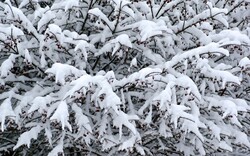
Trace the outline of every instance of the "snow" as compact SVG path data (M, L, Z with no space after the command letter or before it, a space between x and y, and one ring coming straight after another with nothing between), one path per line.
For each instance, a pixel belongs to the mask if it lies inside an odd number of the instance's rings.
M155 97L154 97L153 101L160 101L159 109L162 110L169 110L169 104L171 103L172 99L172 93L171 89L175 84L172 80L172 82L170 81L164 90Z
M144 121L145 123L149 125L151 122L152 124L152 107L151 105L150 110L147 115ZM141 114L141 113L140 112L140 114Z
M137 136L132 136L132 137L122 143L123 144L119 146L118 150L120 150L129 149L133 147L135 143L137 138L135 137Z
M177 128L177 120L180 119L178 118L182 116L183 117L187 116L187 118L190 118L190 115L187 113L183 111L188 110L190 110L190 108L180 105L172 105L170 111L170 113L172 117L171 116L171 121L174 125L175 128Z
M49 96L44 97L38 96L36 97L34 97L36 98L32 100L30 110L29 108L28 113L30 113L36 110L38 110L38 112L42 114L43 112L47 110L47 106L51 101L51 97Z
M197 125L197 124L189 120L184 120L180 129L184 131L184 133L187 133L192 132L203 142L204 142L204 138L202 134L201 134Z
M183 0L174 0L176 1L171 1L169 2L165 5L163 7L160 11L158 15L158 17L164 13L164 11L169 10L175 6L176 6ZM146 3L146 2L142 4L139 5L144 7L141 8L142 11L146 10L144 11L150 12L150 8L149 7Z
M233 136L234 134L235 139L235 143L238 144L242 144L248 147L250 147L250 143L248 139L248 136L244 133L240 131L234 131Z
M191 146L191 149L190 147L185 145L183 142L183 140L181 140L180 143L178 143L175 145L178 151L183 152L185 156L195 155L193 151L194 151Z
M135 146L136 152L137 150L140 154L141 155L143 156L146 155L144 150L143 147L137 144Z
M41 30L41 28L45 27L47 24L48 23L54 19L56 18L55 14L52 14L54 13L50 10L46 11L43 15L42 13L42 16L38 23L37 29L40 30Z
M68 107L66 102L65 101L61 101L53 115L50 118L50 120L53 120L51 121L55 120L61 123L62 127L63 131L65 127L65 126L71 131L72 131L72 127L68 121L69 119Z
M206 146L204 146L202 141L198 139L195 139L195 146L201 155L206 155L206 152L204 147Z
M35 139L36 140L38 136L38 135L42 129L43 128L39 125L38 125L34 127L30 129L30 130L23 133L21 135L18 139L17 143L13 148L14 151L16 149L23 145L27 145L28 149L29 148L31 143L31 139Z
M112 31L114 28L114 24L110 21L109 20L105 14L103 14L103 12L98 8L94 8L90 10L89 9L88 13L96 16L100 19L102 19L110 28Z
M95 52L95 56L98 56L106 52L112 51L112 55L113 55L122 47L120 46L124 46L128 48L132 48L132 44L130 40L128 35L126 34L122 34L116 37L116 38L111 40L105 45L96 53Z
M191 20L186 21L185 26L185 28L187 28L191 26L195 23L197 23L202 19L206 19L212 17L214 18L223 24L227 27L228 27L228 23L224 16L221 14L226 14L228 12L227 9L222 9L211 7L209 9L205 10L201 13L197 15L190 19ZM183 23L180 23L176 26L175 31L176 32L181 31L183 27Z
M166 125L166 121L163 119L160 124L159 129L159 131L160 135L166 138L173 137L172 132L171 134L171 129Z
M115 10L114 14L117 15L119 11L119 9L123 9L121 10L123 11L129 15L134 18L135 15L133 10L129 7L127 6L132 3L128 0L110 0L110 2L114 7L114 12Z
M114 152L110 149L112 149L112 147L116 146L119 142L117 138L111 135L107 135L105 136L101 139L101 141L102 143L105 142L105 144L102 144L102 148L103 151L110 151L110 153ZM110 155L112 155L111 153Z
M63 142L64 136L62 136L59 142L53 149L51 152L49 152L48 156L58 156L59 153L63 153Z
M8 59L5 60L1 65L0 69L1 73L1 77L6 77L9 73L11 69L12 69L14 65L13 65L17 56L18 55L11 54Z
M220 127L217 126L214 122L210 121L209 121L205 124L207 124L209 128L212 132L212 136L216 138L216 139L220 141L221 139L220 135L221 131Z
M45 58L45 54L43 53L41 54L40 63L42 68L44 68L47 64L47 62Z
M120 6L123 7L126 5L130 4L129 0L109 0L111 4L115 5L116 7L116 9L114 10L118 11Z
M130 48L132 48L132 44L130 40L128 35L126 34L122 34L118 36L114 39L116 40L112 40L111 43L120 43L122 45L126 46Z
M137 30L135 29L137 28L139 30L140 34L140 42L144 42L149 38L153 36L162 35L164 31L165 32L168 32L166 33L172 34L172 31L168 28L166 27L165 22L160 20L156 23L152 21L147 20L143 20L139 22L138 22L133 25L133 29Z
M193 80L188 77L189 76L184 75L182 76L178 78L177 77L176 84L185 88L187 88L188 92L187 90L188 94L190 92L195 95L195 97L199 100L201 100L201 95L197 87L193 81Z
M221 141L218 146L218 147L231 152L233 151L232 147L225 142L226 141Z
M98 92L97 96L99 97L103 95L106 95L105 99L101 102L102 101L98 101L100 102L100 108L102 109L109 110L107 109L112 108L117 114L118 112L118 105L122 104L121 103L121 101L119 97L112 91L111 87L107 82L103 81L101 87L102 85L102 89Z
M45 134L51 147L52 147L52 134L51 129L47 128L45 128Z
M193 50L185 51L184 53L175 55L171 60L165 63L165 67L166 69L171 68L179 62L184 61L186 59L192 59L192 57L200 58L200 55L210 53L217 53L222 54L228 56L229 56L229 54L228 50L225 49L220 47L221 46L217 43L212 42L204 46L201 46L197 48L191 49Z
M5 128L4 124L5 124L6 117L10 117L12 118L16 116L16 115L13 110L11 100L12 99L8 98L7 99L6 98L0 106L0 115L1 127L1 131L3 132Z
M77 50L81 50L81 51L83 54L85 60L87 63L87 52L86 48L90 46L89 45L86 41L82 40L78 42L74 50L77 51Z
M73 75L75 78L79 77L85 73L85 71L78 70L78 69L70 65L59 63L54 63L51 68L48 69L44 72L49 73L55 75L55 82L58 83L65 84L65 81L66 77Z
M235 103L237 107L237 111L246 112L250 110L250 107L246 101L247 100L236 98L226 98L229 100Z
M218 65L214 67L214 69L219 70L229 70L233 67L231 65L227 65L223 63L222 63L218 64Z
M25 16L21 10L11 5L11 2L9 0L5 2L8 4L4 6L5 12L8 14L4 16L8 17L6 18L12 19L12 18L16 20L22 20L22 22L20 23L23 27L24 28L29 32L33 34L37 39L39 35L38 34L35 28L28 18ZM12 30L13 28L13 33L15 37L16 39L17 37L18 36L23 34L23 32L19 29L13 27L15 26L11 26Z
M13 63L12 60L8 59L4 61L1 66L1 77L6 77L10 71L13 67Z
M47 6L44 8L40 8L42 7L37 6L37 8L34 12L34 18L33 16L34 20L35 20L42 17L44 13L45 14L50 8Z
M132 48L132 45L129 39L128 35L124 34L117 36L113 41L112 39L111 44L114 44L114 49L113 47L112 55L113 55L120 49L121 45L122 45Z
M87 129L90 133L92 133L92 129L89 123L90 122L87 116L83 114L80 107L79 107L74 103L72 106L72 110L74 110L76 114L75 113L76 118L76 122L79 128L79 131L82 126Z
M247 154L250 147L249 136L249 114L250 110L249 99L249 73L250 65L249 52L250 40L249 35L250 31L247 16L249 12L249 5L245 5L246 1L208 1L201 3L197 0L185 1L181 0L169 1L152 0L144 1L116 0L98 1L62 0L48 1L29 0L19 1L16 5L13 1L7 0L1 4L0 15L0 119L3 142L0 146L0 152L12 150L18 155L33 151L32 155L70 155L71 150L76 151L81 151L83 155L172 155L193 155L230 154ZM42 147L43 150L33 150L36 145L41 145L44 141L48 144ZM12 141L10 145L7 140Z
M20 4L18 8L21 8L28 4L30 2L27 0L23 0Z
M147 58L151 60L157 64L161 64L165 62L165 61L161 56L161 55L153 53L151 50L147 50L143 52L143 55L147 57Z
M240 128L242 128L243 127L239 120L238 120L236 115L232 115L234 116L231 116L230 120L232 124L238 126Z
M133 58L131 62L130 67L134 66L137 67L137 61L136 57L134 58Z
M107 126L108 126L108 121L109 123L107 116L107 114L104 114L100 121L101 121L99 126L98 129L99 135L98 136L99 138L105 135Z
M135 127L135 125L134 125L129 121L132 120L139 120L139 117L136 115L128 115L123 112L124 111L119 111L119 113L115 119L113 121L114 126L119 128L119 139L121 139L122 135L122 128L123 124L125 126L132 131L134 135L138 132L137 131Z
M204 32L195 27L191 27L186 30L186 31L192 34L194 34L194 36L196 36L199 40L201 44L202 45L206 45L212 42L211 38L209 37L211 36L207 36L207 35L203 33Z
M245 57L241 59L239 63L239 66L243 68L244 69L248 68L249 66L250 68L250 59L246 57Z
M225 88L226 83L234 83L240 85L241 83L240 78L236 76L235 76L228 71L214 69L212 68L207 64L203 63L203 65L200 61L200 64L196 67L201 68L201 73L207 76L208 77L210 77L214 79L221 80L222 80L222 88Z
M26 48L24 52L25 58L25 59L28 63L32 63L32 59L30 55L28 50Z
M7 40L7 36L13 35L12 36L14 37L12 38L17 38L21 36L25 36L24 35L23 31L13 25L9 25L11 26L4 24L0 24L0 29L1 27L0 34L1 34L0 39L4 41L5 40Z
M209 22L204 22L202 23L201 23L200 27L199 25L200 28L208 31L212 31L213 29L213 28L210 24Z
M223 39L229 39L231 41L237 41L243 44L250 44L250 40L248 36L244 34L243 34L238 30L222 30L219 34L211 35L210 36L213 41L219 41Z
M69 91L65 94L64 99L68 97L68 96L72 97L76 91L80 91L84 93L82 94L86 94L86 92L89 87L89 86L91 83L93 79L92 78L90 75L86 74L87 75L84 75L77 79L73 81L72 81L70 85L73 86Z
M62 4L61 2L61 5L65 6L65 11L67 11L73 7L78 7L79 5L79 0L64 0Z
M46 32L50 32L49 33L54 35L59 42L59 43L63 43L63 41L62 41L64 36L63 36L61 28L57 25L55 24L49 24L47 30L46 28Z

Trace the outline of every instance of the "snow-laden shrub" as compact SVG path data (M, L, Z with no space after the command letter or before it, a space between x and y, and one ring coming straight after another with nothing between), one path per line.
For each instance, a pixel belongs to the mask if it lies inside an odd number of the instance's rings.
M229 153L249 155L250 109L250 6L249 0L208 0L204 1L190 0L85 0L8 0L0 3L0 122L1 126L0 139L0 154L37 155L72 155L76 154L87 155L206 155L222 153Z

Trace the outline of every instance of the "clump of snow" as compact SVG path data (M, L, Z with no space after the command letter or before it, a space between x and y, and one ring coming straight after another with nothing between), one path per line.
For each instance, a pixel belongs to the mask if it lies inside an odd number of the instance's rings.
M171 89L175 84L174 82L170 82L160 94L155 97L154 97L153 101L158 101L160 102L159 109L162 110L169 110L169 104L171 103L172 99L172 93Z
M219 41L225 39L229 39L231 41L239 41L240 43L249 44L250 44L250 40L248 36L244 34L243 34L238 30L223 30L218 34L212 35L210 36L213 41Z
M104 13L98 8L92 8L94 9L90 9L88 12L88 13L93 15L104 21L110 28L111 29L113 30L115 26L114 27L114 23L110 21Z
M1 35L0 38L0 39L4 41L8 39L7 38L8 36L12 36L14 38L19 38L20 36L24 36L24 34L22 30L18 28L11 24L11 25L0 24L1 31L0 32L5 35Z
M11 102L11 100L12 99L8 98L3 101L3 102L0 106L0 117L1 127L1 131L4 131L4 126L6 118L7 117L15 117L16 115L13 110Z
M42 15L42 16L38 23L37 29L40 30L41 30L41 28L45 27L47 24L48 23L57 17L55 15L51 10L49 10L47 11L43 14Z
M187 59L192 59L194 56L197 59L201 58L200 57L200 55L211 53L213 54L224 55L229 56L229 51L221 47L220 48L220 44L212 42L208 44L207 45L198 47L191 50L185 51L184 53L175 55L171 60L165 63L165 67L166 69L174 67L177 63L183 61Z
M87 116L83 114L80 107L79 107L74 103L72 106L72 110L76 111L75 112L76 120L76 122L79 128L79 131L81 127L83 127L91 133L92 133L92 129L89 123L90 123L90 122Z
M62 127L63 131L66 125L67 127L71 132L72 130L72 128L69 122L68 123L69 118L68 107L66 102L65 101L61 101L53 115L50 118L50 120L55 120L61 123L62 125Z
M188 77L189 76L184 75L182 76L178 78L177 77L176 84L185 88L187 88L188 92L189 94L189 92L193 93L198 100L201 100L201 95L197 87L193 81L193 80Z
M7 0L6 2L7 4L3 6L6 18L16 20L21 20L21 21L20 25L24 28L30 33L31 33L37 38L39 36L35 28L31 22L30 21L19 8L17 8L11 5L11 2ZM16 38L21 35L25 35L24 34L22 30L17 28L13 25L11 25L11 30L9 34L11 37L11 34Z
M220 141L221 139L220 135L221 131L220 127L215 124L214 122L210 121L209 121L206 123L208 127L212 132L212 137L214 137L218 140Z
M44 72L49 73L55 75L55 82L58 83L65 84L65 81L66 77L70 76L74 76L75 78L79 77L84 74L85 74L85 71L79 70L76 68L70 65L66 64L58 63L54 63L51 68L48 69Z
M229 115L236 116L238 115L237 111L237 107L235 103L229 100L221 100L219 105L220 105L223 111L224 111L223 115L223 119L224 118Z
M134 66L137 67L137 61L136 57L134 58L133 58L130 64L130 67Z
M39 125L38 125L34 127L30 130L26 132L25 132L22 134L21 135L18 139L17 143L13 148L14 151L16 149L23 145L27 145L28 149L30 147L31 139L37 139L38 135L42 129L43 128Z
M138 132L137 131L135 127L135 125L134 125L129 121L132 120L139 120L139 117L136 115L128 115L123 112L124 111L119 111L119 113L115 119L113 121L114 126L119 128L119 139L121 139L122 133L122 128L123 124L125 126L132 131L134 135Z
M235 139L235 143L238 144L242 144L248 147L249 149L250 147L250 143L248 139L248 136L244 133L240 131L236 131L235 129L233 136L234 134Z
M64 136L66 134L64 134L59 141L59 142L48 155L49 156L58 156L59 153L61 153L62 155L63 151L63 144L64 146L63 142Z
M144 42L145 41L149 38L153 36L162 35L164 31L165 32L168 32L166 33L172 34L172 30L166 27L166 26L165 22L160 20L156 23L152 21L147 20L143 20L138 22L133 25L133 29L138 29L140 33L140 42Z
M28 50L26 48L24 52L25 60L27 63L32 63L32 59Z
M118 150L126 150L132 148L138 139L136 135L133 136L127 140L122 143L119 147Z
M219 145L218 146L218 147L231 152L233 151L232 147L229 145L224 141L220 141Z
M82 53L84 57L85 61L87 61L87 56L88 58L87 53L87 52L86 48L90 46L89 45L86 41L82 40L80 40L77 44L74 50L77 51L77 50L81 50Z
M28 109L28 113L32 112L36 110L38 110L39 113L42 113L47 110L47 103L48 105L51 101L51 97L49 96L44 97L38 96L31 102L31 106L29 110Z
M130 48L132 48L132 44L130 40L128 35L126 34L122 34L118 36L113 40L112 39L111 43L115 44L115 47L114 49L118 49L119 48L115 48L119 45L116 44L120 44L126 46Z
M122 34L116 37L116 38L111 40L106 44L96 53L95 52L95 56L101 55L102 54L106 52L112 51L112 55L113 55L122 47L120 46L125 46L127 48L132 48L132 44L130 40L128 35L126 34Z
M239 65L239 66L243 68L243 69L250 68L250 59L246 57L244 57L244 58L240 60Z
M68 96L71 97L73 96L75 92L80 91L84 94L86 94L87 91L92 82L93 78L93 77L87 74L85 75L84 75L77 79L71 82L70 85L73 87L65 94L64 99L68 97Z
M1 77L6 77L9 73L12 68L13 68L15 60L17 56L18 55L11 54L8 59L5 60L1 65L0 69L1 73Z

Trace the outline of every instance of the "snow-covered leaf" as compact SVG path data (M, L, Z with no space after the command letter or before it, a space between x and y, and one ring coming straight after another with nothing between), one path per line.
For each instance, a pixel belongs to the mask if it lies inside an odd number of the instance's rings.
M76 114L76 121L79 128L79 130L80 130L82 126L86 129L91 133L92 133L92 129L89 123L89 120L87 116L83 114L80 107L78 107L75 103L74 105L73 103L72 108L75 112Z
M53 64L51 68L50 68L45 71L46 73L50 73L54 75L55 75L55 82L58 83L64 84L65 82L66 77L73 75L75 78L79 77L85 73L85 72L78 69L72 66L67 64L66 64L57 63Z
M38 136L38 135L42 129L43 128L39 125L38 125L34 127L30 129L30 130L23 133L21 135L18 139L18 141L16 145L14 146L13 150L17 149L18 148L23 145L27 145L28 149L30 147L31 139L35 139L36 140Z
M12 99L8 98L4 100L0 106L0 115L1 127L1 131L4 131L5 127L4 126L6 118L7 117L15 117L16 115L13 110L11 100Z
M69 119L68 107L66 102L65 101L61 101L53 115L50 118L50 120L55 120L61 123L63 131L65 127L65 126L71 131L72 131L72 127L68 121Z

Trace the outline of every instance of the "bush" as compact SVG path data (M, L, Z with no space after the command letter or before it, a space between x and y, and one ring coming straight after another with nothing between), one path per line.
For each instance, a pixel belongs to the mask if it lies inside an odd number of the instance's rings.
M204 155L220 153L243 154L248 155L250 146L249 138L250 126L250 58L250 34L249 15L250 5L249 0L206 0L202 1L190 0L136 0L132 1L126 0L8 0L0 3L0 65L0 121L1 125L0 142L0 154L37 155L131 155Z

